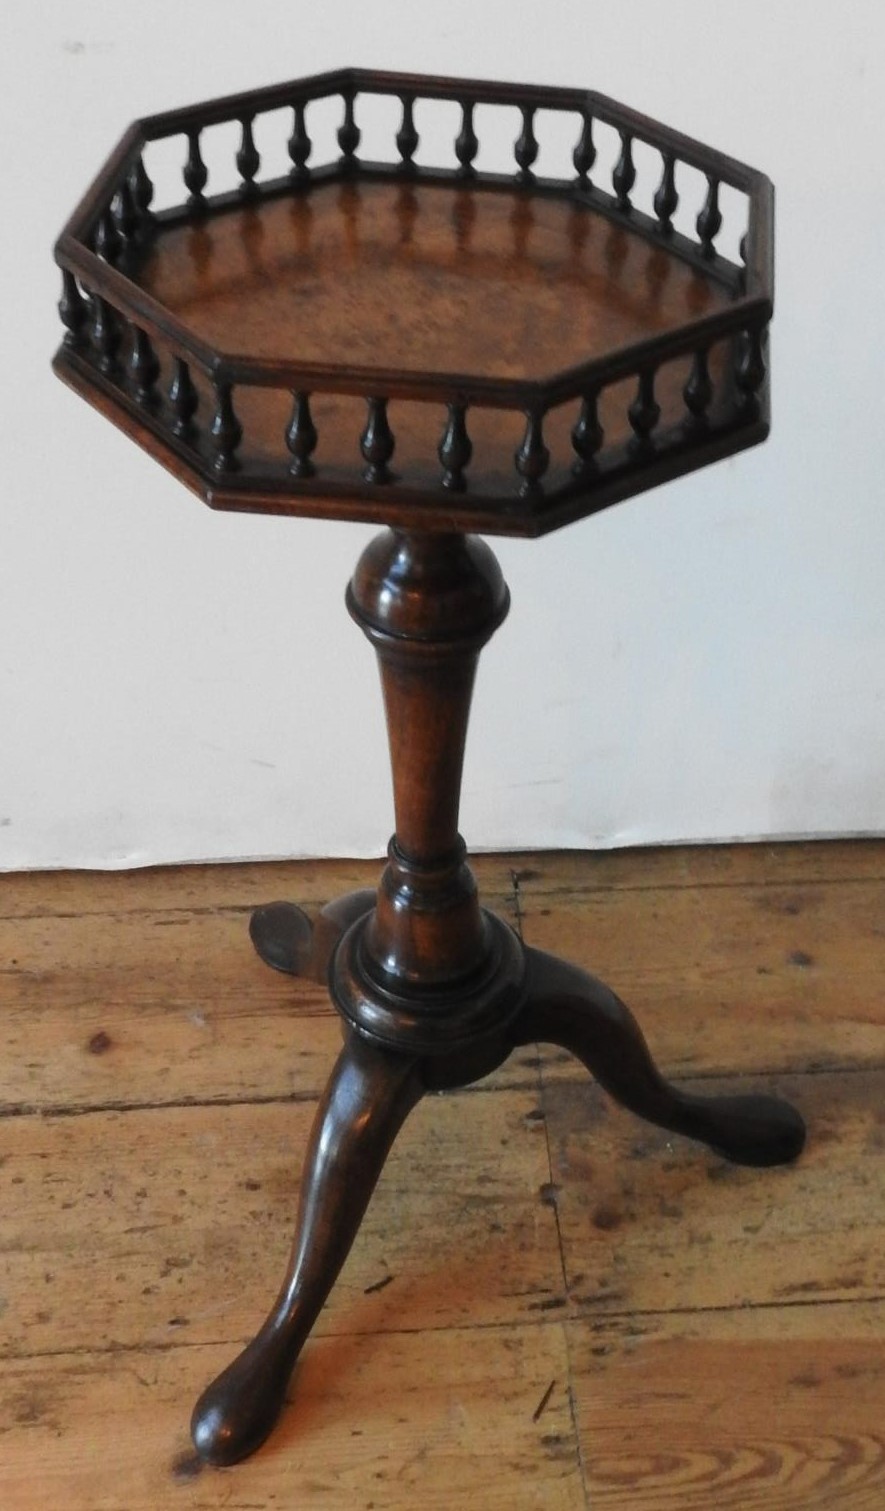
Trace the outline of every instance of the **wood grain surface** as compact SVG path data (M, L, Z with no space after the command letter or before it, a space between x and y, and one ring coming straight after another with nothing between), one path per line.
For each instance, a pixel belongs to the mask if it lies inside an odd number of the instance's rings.
M130 272L134 281L211 347L260 359L370 366L380 360L400 373L422 370L431 354L435 369L488 376L495 378L537 380L726 307L731 296L713 280L587 206L556 198L528 199L515 189L481 193L463 186L347 180L315 187L310 194L242 205L197 223L162 227ZM492 493L514 490L513 457L522 439L525 418L519 411L471 410L472 478ZM434 406L395 399L390 407L398 474L428 488L438 481L441 411ZM236 406L244 429L241 462L268 464L280 461L292 395L283 387L237 387ZM325 476L347 478L357 465L366 407L361 399L320 392L311 401ZM566 479L574 458L570 435L581 405L578 400L550 411L544 428L556 475ZM655 389L664 425L681 421L690 355L663 364ZM627 414L637 386L633 376L604 390L599 413L609 444L631 435ZM716 342L710 353L710 374L721 385L729 355L728 343ZM206 379L195 369L193 376L204 407L213 407ZM171 364L162 340L155 347L162 370Z
M198 224L164 228L152 243L134 279L210 345L259 358L372 365L382 353L387 365L404 370L425 368L429 352L437 369L488 374L531 379L564 369L727 304L729 296L716 285L628 229L612 225L588 207L563 198L528 198L517 190L484 193L460 186L356 180L321 185L308 194L235 209Z
M285 1259L307 1125L340 1038L321 988L273 975L252 954L246 930L251 906L287 895L310 909L377 877L379 866L343 862L0 877L0 1502L13 1510L153 1511L167 1506L253 1508L622 1508L639 1511L876 1511L885 1501L885 1097L885 844L843 844L477 858L482 896L533 944L569 956L607 978L635 1008L664 1071L689 1089L782 1091L809 1121L809 1146L796 1168L744 1170L620 1111L565 1054L528 1048L477 1087L424 1100L401 1133L348 1263L292 1381L292 1407L265 1448L232 1471L203 1468L189 1447L188 1416L195 1395L248 1337L272 1298Z

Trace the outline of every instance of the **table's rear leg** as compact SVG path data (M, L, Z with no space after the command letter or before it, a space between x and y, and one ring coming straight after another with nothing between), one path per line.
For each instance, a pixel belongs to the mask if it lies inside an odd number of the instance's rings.
M338 940L350 925L374 906L377 893L372 889L361 889L344 895L326 905L312 924L306 913L295 904L283 901L274 902L257 908L250 918L250 935L256 951L265 963L279 971L325 983L329 960Z
M551 1042L572 1052L618 1102L655 1124L704 1142L728 1159L745 1165L764 1166L787 1162L798 1156L805 1142L805 1126L798 1112L789 1104L766 1095L703 1097L679 1090L664 1080L653 1061L638 1025L629 1010L608 987L584 971L543 952L528 949L529 986L526 1004L515 1026L515 1043Z
M424 1092L416 1060L374 1048L356 1035L348 1035L316 1115L305 1159L295 1236L288 1271L277 1301L259 1333L201 1396L192 1415L192 1435L199 1455L216 1464L230 1464L247 1456L263 1442L277 1420L295 1361L348 1254L389 1151L406 1116Z

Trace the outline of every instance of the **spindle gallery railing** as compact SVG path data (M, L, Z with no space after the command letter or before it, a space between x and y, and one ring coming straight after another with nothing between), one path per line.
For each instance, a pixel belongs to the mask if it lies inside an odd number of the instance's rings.
M215 504L232 507L294 507L300 493L329 501L329 514L378 518L377 495L433 523L434 507L457 494L462 514L474 512L478 528L534 534L761 438L767 426L766 330L772 312L773 192L766 177L594 92L345 70L155 115L132 125L68 223L55 250L62 272L61 316L66 332L60 366L101 390L107 410L122 405L159 450L169 450ZM195 221L245 201L303 193L334 178L362 177L399 181L507 188L529 196L559 196L636 232L726 291L724 307L549 377L509 379L478 373L426 371L264 358L216 350L128 275L163 227ZM513 455L513 498L492 497L470 481L478 459L471 432L474 410L510 410L524 416L524 435ZM438 412L438 483L416 486L393 470L397 442L388 407L396 400L433 406ZM318 395L345 395L364 400L365 416L358 443L363 465L350 480L324 475L324 438L313 417ZM279 468L251 465L237 395L248 388L284 389L291 397L289 417L279 436ZM510 173L482 171L476 113L480 106L517 108L520 123ZM449 161L433 167L418 165L417 105L426 101L453 101L460 110ZM158 210L144 156L149 143L182 137L182 201ZM201 141L208 127L238 122L237 189L213 195ZM384 162L361 158L360 103L368 95L397 99L399 120ZM574 118L574 146L566 175L539 176L538 112L562 112ZM255 122L282 107L291 109L287 175L262 180ZM741 195L747 221L738 265L720 252L723 185ZM310 135L310 105L332 96L341 102L336 154L324 162ZM675 227L683 167L703 176L707 190L691 236ZM681 390L683 414L663 424L657 388L662 369L679 360L689 368ZM552 410L574 406L570 459L552 454L545 433ZM623 416L630 438L609 443L601 414L627 380L633 390ZM648 211L638 205L636 148L655 153L659 174ZM597 127L617 133L617 159L607 176L598 172ZM731 358L714 379L710 355L725 344Z

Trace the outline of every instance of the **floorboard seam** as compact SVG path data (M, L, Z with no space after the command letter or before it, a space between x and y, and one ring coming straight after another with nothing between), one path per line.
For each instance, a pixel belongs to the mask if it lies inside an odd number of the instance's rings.
M757 880L744 879L731 881L725 880L653 881L630 883L589 885L585 882L573 885L557 886L531 893L531 901L572 899L578 908L583 899L598 897L608 894L625 895L658 891L700 892L705 891L741 890L754 891L790 888L840 888L844 886L880 886L885 884L885 875L859 875L841 878L792 876Z
M569 1327L580 1327L588 1321L589 1311L577 1311L566 1317L559 1313L497 1321L442 1324L415 1327L370 1327L313 1334L310 1342L315 1343L387 1337L419 1337L425 1334L487 1332L543 1329L568 1324L564 1329L567 1342ZM249 1341L249 1333L225 1338L191 1340L181 1337L165 1342L141 1341L109 1345L34 1351L26 1353L0 1355L0 1370L11 1365L56 1358L109 1358L117 1355L165 1353L185 1349L216 1348L235 1349ZM789 1311L798 1308L865 1308L885 1303L885 1293L879 1296L842 1298L808 1299L778 1302L762 1302L715 1307L677 1307L604 1313L603 1321L631 1321L639 1318L646 1319L751 1313L770 1310ZM567 1349L569 1375L568 1386L571 1392L571 1356Z
M553 1197L552 1204L564 1299L568 1297L568 1284L563 1242L556 1192L549 1128L547 1120L543 1057L540 1044L536 1044L536 1093L543 1120L548 1180L548 1187ZM574 1387L571 1352L567 1329L563 1327L561 1335L565 1352L567 1377L566 1385L576 1464L580 1478L585 1511L590 1511L589 1490L577 1417L577 1407ZM516 933L524 946L523 916L520 898L520 875L512 868L510 874Z
M322 1086L310 1092L297 1091L262 1095L257 1093L244 1097L200 1097L161 1102L111 1102L80 1104L57 1104L46 1106L28 1103L0 1105L0 1120L31 1117L50 1120L81 1116L102 1115L112 1112L125 1113L148 1112L160 1114L169 1111L222 1107L227 1108L266 1105L310 1105L318 1102L322 1094ZM536 1079L490 1085L480 1084L457 1088L443 1094L452 1098L475 1095L493 1096L537 1090Z
M557 1185L555 1178L549 1127L546 1115L547 1090L544 1080L544 1066L539 1046L537 1073L539 1104L544 1114L544 1130L549 1189L552 1196L552 1207L562 1283L563 1295L568 1299L569 1293L568 1276L559 1211ZM585 1511L589 1511L590 1505L589 1485L577 1415L577 1408L571 1347L567 1328L563 1327L562 1335L565 1354L567 1375L566 1386L576 1463L580 1477Z
M0 1108L0 1119L8 1119L32 1117L49 1120L116 1113L152 1112L159 1114L171 1111L209 1107L230 1107L276 1105L308 1105L319 1101L321 1090L312 1093L292 1092L266 1095L256 1094L248 1097L188 1098L164 1102L110 1102L93 1104L42 1106L31 1104L14 1104Z
M308 1345L384 1337L395 1338L408 1338L452 1333L533 1331L559 1327L564 1319L560 1312L535 1316L523 1316L508 1320L445 1324L441 1323L414 1327L371 1327L312 1333ZM43 1359L93 1357L111 1358L117 1355L165 1353L206 1348L239 1349L249 1342L252 1334L247 1332L220 1339L189 1339L182 1337L159 1342L143 1341L33 1351L26 1353L0 1355L0 1372L4 1367ZM574 1322L581 1318L570 1318Z
M132 908L107 907L84 911L42 911L31 913L0 913L0 923L46 922L80 920L89 921L156 918L160 923L165 917L198 918L224 916L248 918L259 904L251 903L226 903L182 906L168 905L147 906ZM305 905L305 911L311 914L318 913L335 897L310 899ZM497 889L486 889L483 894L484 901L497 898ZM505 888L500 897L501 907L506 907L511 899ZM366 878L370 886L372 878Z
M0 1104L0 1120L32 1117L51 1120L111 1113L163 1112L218 1107L244 1107L264 1105L309 1105L318 1101L322 1093L321 1086L313 1091L257 1094L244 1097L194 1097L162 1102L129 1102L113 1101L85 1104L56 1104L48 1106L31 1103ZM662 1068L674 1084L687 1086L721 1082L740 1082L764 1079L786 1080L830 1076L875 1076L885 1074L885 1063L874 1062L861 1065L820 1065L732 1071L718 1070L687 1075L667 1071L665 1063ZM562 1078L541 1088L536 1078L489 1085L482 1082L457 1088L446 1094L452 1097L486 1096L533 1091L555 1096L557 1086L598 1088L598 1083L579 1074L573 1078ZM542 1078L543 1067L538 1065L538 1078Z
M765 1301L741 1302L716 1306L675 1306L667 1308L634 1308L619 1311L609 1310L597 1317L596 1321L628 1321L638 1318L660 1318L678 1316L726 1315L739 1313L750 1314L762 1311L787 1311L801 1308L852 1307L867 1307L885 1302L885 1292L880 1295L841 1297L812 1297ZM593 1313L593 1303L583 1304L578 1298L570 1297L570 1302L576 1309L567 1320L579 1323L586 1321Z

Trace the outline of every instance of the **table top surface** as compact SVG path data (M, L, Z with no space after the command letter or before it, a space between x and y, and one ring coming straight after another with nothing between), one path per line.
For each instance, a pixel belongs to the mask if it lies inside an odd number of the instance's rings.
M61 376L214 507L367 520L410 528L538 535L763 439L768 430L767 327L771 315L772 187L763 175L601 96L569 90L344 70L146 118L130 127L76 210L55 249L64 278L60 309L67 333L54 365ZM458 102L457 165L417 166L414 108L424 95ZM522 113L513 172L492 173L478 167L477 105ZM399 95L403 114L391 157L366 161L359 155L361 95ZM178 136L184 145L184 198L158 209L144 159L153 142ZM578 139L553 178L536 174L535 113L548 110L570 116ZM224 123L239 125L238 187L218 192L200 154L201 133ZM252 124L294 110L289 170L282 178L263 178ZM313 103L337 96L344 115L330 159L310 139ZM617 162L600 170L593 133L606 128L619 140ZM700 209L674 223L685 174L694 174ZM728 189L731 230L724 238L721 190Z
M129 276L209 344L220 349L261 358L391 368L404 372L434 370L516 379L540 378L678 325L730 302L723 286L587 206L551 197L528 197L514 189L493 191L441 185L351 180L319 186L310 193L232 208L196 223L160 228Z

